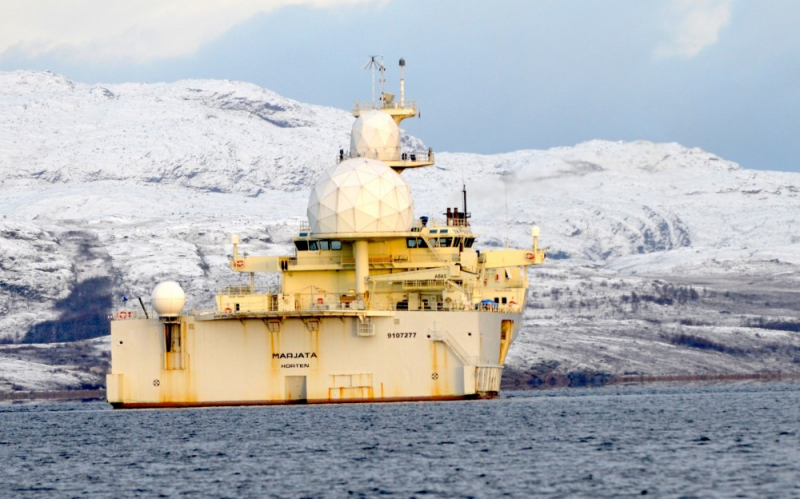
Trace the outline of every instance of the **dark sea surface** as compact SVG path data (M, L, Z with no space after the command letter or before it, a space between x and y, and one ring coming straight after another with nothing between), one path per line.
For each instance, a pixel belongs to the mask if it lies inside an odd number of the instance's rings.
M636 386L506 393L502 398L489 401L113 411L104 403L36 403L0 406L0 496L9 497L533 497L800 497L800 384L783 382L740 385Z

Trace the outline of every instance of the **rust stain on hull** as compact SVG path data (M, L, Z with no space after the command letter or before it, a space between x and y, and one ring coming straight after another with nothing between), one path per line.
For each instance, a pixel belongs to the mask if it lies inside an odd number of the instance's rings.
M111 403L112 407L116 409L163 408L221 407L226 406L282 405L297 404L334 404L357 403L377 403L437 401L446 401L490 399L496 395L488 395L469 394L465 395L439 396L395 397L376 399L368 399L362 398L330 400L326 399L292 400L293 401L281 400L233 401L199 402L171 402Z

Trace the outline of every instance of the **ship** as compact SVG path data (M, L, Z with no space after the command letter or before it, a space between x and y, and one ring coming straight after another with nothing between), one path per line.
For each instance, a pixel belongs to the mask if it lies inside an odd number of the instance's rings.
M111 368L106 380L107 401L115 408L142 408L314 403L425 401L489 398L499 395L502 371L509 348L520 333L527 296L529 267L544 263L547 251L538 245L539 228L531 227L531 247L478 250L464 185L456 206L440 208L440 217L415 216L411 190L401 174L404 170L432 166L435 158L432 150L403 150L399 125L405 119L420 116L416 101L405 101L404 59L400 59L400 99L385 91L384 63L373 56L373 99L366 103L355 103L349 152L341 149L311 189L307 210L308 223L298 227L290 255L280 256L247 255L237 234L231 234L230 270L241 275L242 285L222 287L211 310L185 312L186 295L176 281L160 282L153 290L149 307L139 298L139 307L114 310L111 322ZM279 283L266 290L255 289L256 273L277 273ZM381 73L380 97L375 99L375 68Z

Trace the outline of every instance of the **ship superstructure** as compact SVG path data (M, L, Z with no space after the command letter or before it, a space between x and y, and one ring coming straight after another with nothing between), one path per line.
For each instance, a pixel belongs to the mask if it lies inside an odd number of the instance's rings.
M506 353L520 329L528 285L527 267L543 263L546 252L538 246L538 228L532 228L533 243L529 249L475 250L465 188L461 207L445 207L440 218L414 217L410 188L398 172L434 164L433 151L402 151L398 123L419 114L415 103L406 102L402 79L400 103L383 90L383 64L377 63L381 76L381 99L366 105L357 103L349 153L341 150L334 165L327 169L312 188L307 211L308 222L293 239L294 252L285 256L244 256L238 235L232 235L231 270L249 276L249 284L225 288L216 298L216 310L183 315L185 297L177 282L162 283L153 291L153 309L116 311L111 327L112 369L107 378L107 400L116 407L148 407L459 399L497 396ZM279 273L280 285L266 292L255 290L255 273Z

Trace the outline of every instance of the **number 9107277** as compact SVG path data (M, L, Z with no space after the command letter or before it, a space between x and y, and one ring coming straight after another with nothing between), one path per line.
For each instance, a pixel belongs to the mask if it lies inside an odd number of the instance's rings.
M387 333L387 337L391 339L413 338L416 337L417 332L389 332L391 333Z

